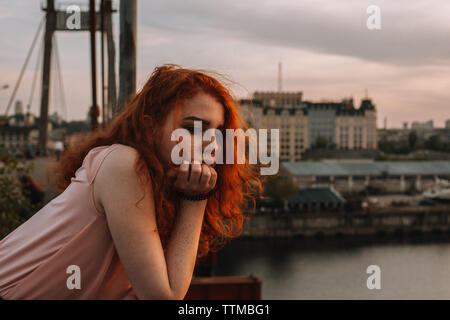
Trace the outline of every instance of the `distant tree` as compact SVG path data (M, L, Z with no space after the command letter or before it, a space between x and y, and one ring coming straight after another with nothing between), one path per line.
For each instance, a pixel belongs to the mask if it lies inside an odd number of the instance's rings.
M390 159L383 153L378 153L375 158L376 161L386 161Z
M33 204L29 192L25 189L20 181L21 177L30 173L33 168L32 164L28 163L24 160L20 160L13 157L10 153L6 153L4 150L0 150L0 240L32 216L42 205L42 203Z
M439 135L432 135L425 141L425 145L426 149L430 150L439 151L443 149L443 144L441 140Z
M269 178L264 182L264 186L263 195L277 202L282 202L287 199L291 196L298 192L298 190L290 178L283 176L273 176Z
M394 142L385 140L381 140L378 146L379 150L387 154L408 154L411 150L408 143L406 142Z
M378 145L379 150L389 154L394 153L395 148L394 144L390 141L384 139L380 141Z
M423 150L425 149L425 145L424 141L418 141L415 146L415 149L418 150Z
M417 131L412 131L409 133L408 140L409 147L411 151L414 150L418 141L418 136L416 132Z
M321 136L317 137L315 144L315 147L320 149L321 148L327 148L328 144L328 140L324 137Z
M62 126L66 128L69 135L70 134L81 132L89 132L90 130L90 125L88 122L84 121L72 121L68 122L63 122L63 124Z

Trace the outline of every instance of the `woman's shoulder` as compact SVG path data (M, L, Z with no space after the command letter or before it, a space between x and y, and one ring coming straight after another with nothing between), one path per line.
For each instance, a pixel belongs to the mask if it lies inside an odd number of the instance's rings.
M116 143L116 144L111 145L111 151L106 155L104 159L101 167L104 167L104 169L116 171L117 170L130 170L135 167L133 166L139 157L139 151L135 148L127 145L121 144Z
M95 180L99 172L100 171L104 171L102 168L106 166L103 164L111 162L117 165L127 166L131 160L137 159L138 152L136 149L126 145L115 143L111 145L103 145L94 147L89 150L85 157L83 161L83 166L88 170L89 183Z
M104 210L106 201L113 204L121 199L123 194L131 194L130 199L132 198L141 191L142 184L141 183L140 174L136 171L135 164L139 156L138 150L132 147L124 145L120 145L112 150L108 154L104 159L99 169L96 177L94 181L94 198L98 202L100 207Z
M115 150L119 150L115 153L123 156L129 157L131 156L136 157L139 153L139 151L135 148L131 146L123 144L117 143L115 143L110 146L115 148L113 149Z

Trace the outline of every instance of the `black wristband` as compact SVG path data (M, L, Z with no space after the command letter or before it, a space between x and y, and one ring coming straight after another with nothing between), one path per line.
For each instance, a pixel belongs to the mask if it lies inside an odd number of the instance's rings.
M212 190L208 192L209 193L199 195L191 196L192 195L187 195L179 191L176 191L176 194L181 198L186 200L195 201L199 201L203 200L208 199L211 194L212 194L213 190Z

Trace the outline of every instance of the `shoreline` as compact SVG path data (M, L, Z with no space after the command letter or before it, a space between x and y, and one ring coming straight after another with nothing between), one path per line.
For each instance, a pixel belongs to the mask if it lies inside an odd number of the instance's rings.
M387 236L402 237L415 237L423 235L450 235L450 206L442 206L432 207L412 207L386 208L369 211L341 212L285 212L273 214L265 213L258 213L251 215L249 220L244 221L244 226L240 237L245 238L332 238L337 239L351 237L357 237L382 238Z

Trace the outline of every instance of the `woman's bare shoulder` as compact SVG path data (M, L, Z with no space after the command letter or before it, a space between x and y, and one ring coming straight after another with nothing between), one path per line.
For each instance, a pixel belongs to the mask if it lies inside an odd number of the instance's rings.
M109 195L113 193L119 193L123 192L130 193L134 193L140 190L141 186L135 167L135 163L139 157L139 153L135 148L124 145L119 146L121 147L116 148L107 155L103 161L97 173L97 175L94 181L94 197L103 210L105 209L104 200Z
M111 163L114 163L120 166L125 166L126 168L128 163L129 164L131 159L132 160L136 161L136 160L139 156L139 154L138 150L130 146L121 144L118 144L118 148L117 146L113 151L111 151L105 159L105 161L107 157Z
M130 146L124 145L120 145L120 146L111 151L105 158L102 163L97 174L97 180L108 180L109 177L118 178L122 178L126 177L135 178L136 173L135 170L135 164L139 157L139 152L134 148Z

